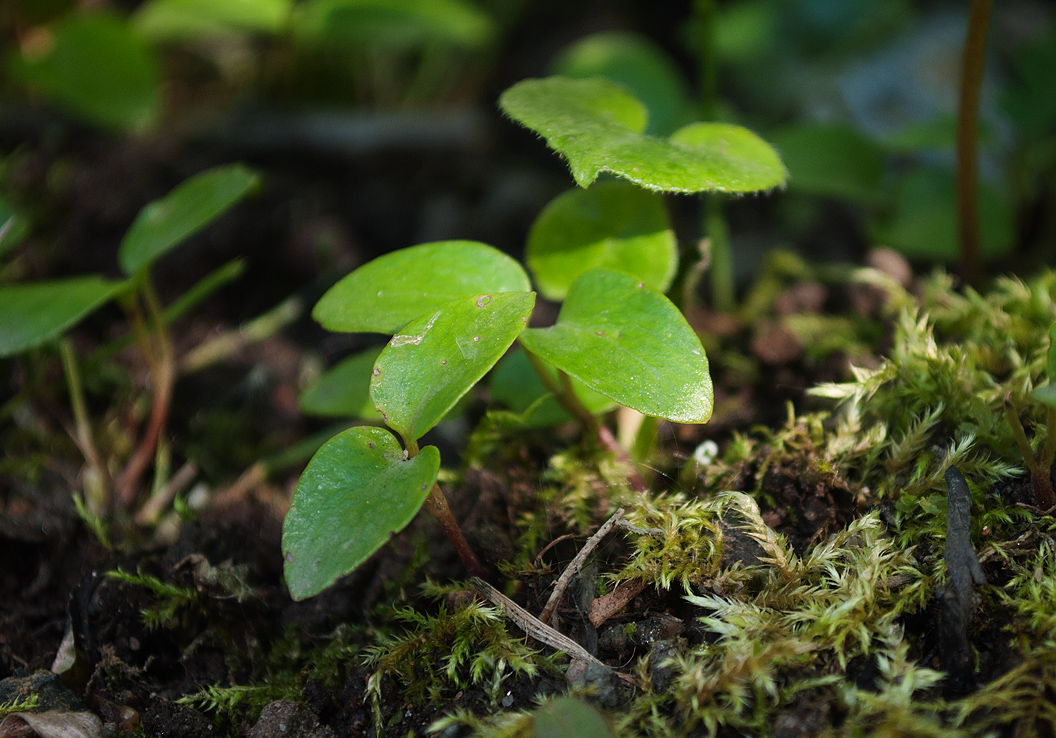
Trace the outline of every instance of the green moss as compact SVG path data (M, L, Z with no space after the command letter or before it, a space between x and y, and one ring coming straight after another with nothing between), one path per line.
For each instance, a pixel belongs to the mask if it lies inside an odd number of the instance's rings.
M1021 663L958 704L956 721L969 735L978 736L999 734L1030 736L1052 735L1056 728L1056 703L1051 699L1056 687L1056 645L1050 640L1033 647Z
M642 535L631 534L632 552L628 561L613 578L617 580L640 579L666 590L677 582L686 593L693 591L693 587L718 576L722 554L722 532L719 524L724 504L720 499L690 500L681 495L651 497L639 496L633 500L626 517L631 524L642 529L652 529L655 533Z
M944 526L944 472L956 464L971 482L981 524L1004 534L1028 514L984 493L998 480L1025 473L1024 463L1003 413L1003 399L1010 392L1017 406L1026 408L1027 420L1044 437L1042 407L1024 400L1032 389L1044 382L1049 329L1056 317L1056 272L1047 272L1028 283L1012 279L998 279L992 292L984 296L968 288L962 296L951 290L951 279L939 272L924 284L919 306L903 294L895 301L900 304L891 353L875 370L857 369L853 382L823 385L813 390L816 395L838 399L842 402L833 431L823 445L823 453L835 469L869 491L873 499L895 500L900 534L906 543L941 537Z
M31 694L24 698L17 698L0 703L0 717L10 714L34 710L39 705L39 695Z
M987 295L951 292L949 278L937 273L924 284L919 299L895 290L890 308L893 343L886 357L855 371L852 381L821 386L815 394L839 400L828 409L799 415L790 404L784 424L733 435L720 456L689 488L642 494L628 488L625 468L610 455L585 445L554 454L540 480L533 466L539 436L518 435L518 444L502 442L495 428L488 430L486 465L506 469L513 491L507 501L518 532L515 557L503 566L508 578L540 576L534 562L546 544L567 532L584 537L621 506L630 529L617 529L595 555L606 584L637 579L661 594L684 595L700 636L658 664L644 648L620 670L636 675L639 689L628 703L608 715L615 736L749 735L908 736L982 738L1010 728L1024 735L1056 731L1051 695L1056 689L1056 566L1055 519L1018 506L995 491L993 484L1025 481L1024 466L1002 412L1003 395L1010 390L1037 442L1047 434L1043 410L1026 398L1044 377L1049 328L1056 317L1056 277L1048 273L1029 283L1003 279ZM392 694L410 703L450 704L459 690L473 690L476 702L433 723L433 735L461 725L461 733L490 738L525 738L533 732L532 712L503 712L500 696L564 658L543 656L529 648L498 611L459 593L462 585L425 585L424 592L444 605L375 609L361 631L345 629L309 646L292 631L276 644L243 688L218 688L197 696L198 705L241 716L279 694L295 697L308 675L337 689L353 669L368 663L374 670L368 687L379 726ZM991 581L968 633L973 645L1004 666L980 660L980 690L958 700L941 696L942 674L933 669L927 610L944 583L945 471L953 463L966 474L973 497L973 541ZM802 480L850 493L835 519L851 521L801 550L766 523L759 506L775 504L764 481L774 471L791 470ZM425 575L428 542L422 536L404 572L390 579L388 603ZM638 629L634 622L616 623L627 634ZM653 683L658 666L671 677Z
M198 604L198 593L192 588L177 586L163 581L158 578L139 571L135 574L130 574L120 569L107 572L107 576L123 583L144 588L153 593L158 599L158 605L153 608L146 608L141 611L141 618L148 630L154 630L160 627L174 627L177 615L181 609Z
M472 686L480 687L497 703L504 681L513 676L534 677L547 660L526 646L522 637L511 636L500 611L476 601L470 601L452 609L442 603L435 613L424 613L409 607L396 610L395 618L406 625L405 632L386 638L381 645L369 649L367 660L375 669L369 681L368 689L378 705L384 678L391 678L401 686L401 694L413 701L429 700L435 702ZM455 587L439 588L428 583L422 590L436 598L457 590Z

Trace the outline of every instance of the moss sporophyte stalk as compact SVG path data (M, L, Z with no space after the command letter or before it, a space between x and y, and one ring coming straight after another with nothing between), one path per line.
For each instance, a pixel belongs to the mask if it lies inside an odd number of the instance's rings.
M712 387L705 350L677 307L664 294L677 270L677 257L657 192L752 191L780 186L787 175L772 147L744 128L723 124L690 124L664 139L645 135L646 108L623 87L602 78L576 80L553 77L521 82L505 92L499 103L510 117L543 135L552 148L567 158L576 183L585 189L605 170L622 179L564 195L541 215L529 242L529 268L546 296L563 302L556 324L546 328L528 328L536 298L529 275L515 260L485 244L463 240L422 244L377 258L340 280L316 305L312 316L331 331L384 333L393 336L366 373L367 361L355 365L368 384L369 403L395 435L380 427L349 429L323 446L306 469L285 520L283 538L286 578L295 599L313 596L356 567L414 517L423 504L439 520L469 571L480 576L484 571L459 530L437 485L439 454L433 445L419 449L419 441L493 368L516 341L541 389L524 407L524 424L543 421L543 399L550 394L564 413L548 411L547 423L571 416L602 443L615 448L611 433L595 419L615 404L679 423L705 423L712 413ZM639 238L640 230L624 227L641 215L641 224L660 238ZM594 214L599 206L608 217L599 222Z

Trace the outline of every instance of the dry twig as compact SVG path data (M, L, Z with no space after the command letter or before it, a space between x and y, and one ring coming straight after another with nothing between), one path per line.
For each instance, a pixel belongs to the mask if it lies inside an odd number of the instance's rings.
M616 511L590 538L569 565L562 573L555 584L554 589L540 615L539 620L545 623L549 620L560 601L571 579L580 569L589 555L600 543L602 539L619 521L623 516L624 512L622 508Z

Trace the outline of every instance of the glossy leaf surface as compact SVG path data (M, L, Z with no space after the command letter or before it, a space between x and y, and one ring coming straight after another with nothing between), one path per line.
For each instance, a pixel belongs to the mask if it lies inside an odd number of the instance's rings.
M521 427L532 428L547 427L569 421L573 418L558 403L539 378L523 350L513 349L498 363L489 378L489 389L492 401L506 405L512 413L519 416ZM574 391L584 406L594 414L605 413L617 405L611 399L592 390L577 380L572 379ZM547 368L555 382L559 381L556 368L548 364Z
M382 414L384 420L408 442L415 441L442 419L463 395L490 370L525 327L534 305L535 295L531 291L463 297L444 304L414 321L393 337L376 362L370 390L375 406Z
M217 218L259 185L259 177L243 165L228 165L214 168L193 176L179 185L167 195L146 205L139 213L123 239L119 251L119 262L124 272L131 274L148 265Z
M38 345L58 336L110 299L125 286L126 282L106 280L93 275L64 280L11 285L0 287L0 356L9 356Z
M648 113L647 127L644 132L653 135L668 135L690 119L688 93L677 65L664 50L644 36L627 32L612 31L599 33L580 39L563 52L554 65L555 74L570 78L604 77L625 86L646 106Z
M516 261L502 252L483 243L468 241L444 241L419 245L384 255L357 269L337 283L322 297L313 310L313 318L331 331L394 333L423 314L459 297L507 292L526 292L531 289L528 276Z
M157 40L197 39L233 32L249 32L274 33L280 30L288 19L291 7L291 0L150 0L138 8L134 16L133 23L137 30L146 37Z
M300 409L307 414L328 417L351 417L371 420L380 419L380 415L374 407L369 394L373 366L382 350L382 346L366 350L343 360L328 370L312 385L301 394L299 401Z
M553 301L564 300L570 286L583 272L595 267L612 268L633 274L655 289L666 291L674 276L678 259L677 244L660 197L626 182L611 181L596 183L588 189L575 189L564 193L548 204L532 226L526 247L526 261L542 294Z
M159 109L158 74L155 61L149 50L121 18L107 13L72 14L55 29L50 45L42 55L32 58L18 57L14 67L17 75L59 105L94 123L109 127L135 129L144 127L154 120Z
M567 158L574 180L583 188L592 183L602 171L609 171L648 189L672 192L698 192L708 190L742 192L762 190L782 185L787 175L776 152L765 141L743 127L717 123L695 123L678 130L667 140L644 135L647 123L647 108L624 87L604 78L576 79L552 77L525 80L504 91L499 104L511 118L542 135L550 147Z
M286 581L294 600L300 600L315 595L358 566L414 518L435 482L440 460L436 447L425 447L413 458L404 460L404 451L391 433L376 427L355 427L342 432L322 446L309 463L299 482L283 525L282 546Z
M597 268L587 272L574 283L562 308L556 325L549 328L525 330L519 339L525 348L579 380L592 389L644 414L685 423L704 423L711 416L713 395L707 360L698 338L676 307L663 295L629 274Z

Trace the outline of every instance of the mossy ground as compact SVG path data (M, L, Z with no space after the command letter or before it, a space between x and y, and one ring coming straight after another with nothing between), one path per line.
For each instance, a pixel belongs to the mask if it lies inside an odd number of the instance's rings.
M808 394L828 400L826 408L802 413L789 404L785 423L730 434L721 441L719 458L688 474L664 443L654 453L657 493L632 492L618 461L578 445L557 452L541 437L514 436L469 461L496 474L512 545L499 565L507 592L537 613L558 571L593 528L622 506L631 526L611 535L571 588L555 622L636 682L632 698L604 710L615 735L1042 735L1056 730L1056 619L1052 607L1056 586L1055 517L1033 506L1024 465L1001 407L1008 391L1037 444L1047 437L1044 414L1028 393L1044 382L1049 329L1056 317L1056 273L1029 281L999 280L987 294L954 291L951 278L937 272L910 294L873 272L848 273L848 283L873 283L888 294L875 323L890 328L890 347L845 382L820 384ZM497 610L474 597L465 584L422 584L425 601L413 596L418 579L407 578L408 605L374 610L362 650L349 649L352 668L367 668L366 694L375 724L394 736L408 731L406 715L430 704L437 719L430 730L445 735L531 735L533 705L562 691L563 658L525 639ZM936 604L945 584L945 470L959 466L973 491L972 540L988 578L967 634L975 649L969 672L950 677L943 648L943 611ZM638 584L642 593L602 624L592 625L584 609L627 581ZM650 636L639 633L666 616L670 626ZM543 552L549 543L567 534L574 536ZM589 702L591 689L572 690ZM849 348L835 344L818 355Z
M1046 382L1049 330L1056 318L1056 272L1026 281L1000 279L984 294L959 289L940 271L905 290L876 270L819 270L779 256L747 299L743 324L790 331L800 344L795 356L775 366L753 353L748 331L731 332L708 349L721 397L713 426L663 427L642 468L651 478L651 493L633 491L624 462L580 442L574 430L518 432L501 413L484 418L468 441L465 467L442 480L469 538L495 569L494 582L530 612L539 614L559 573L597 527L621 507L629 524L609 534L574 579L551 622L635 685L617 697L572 678L572 695L599 704L613 735L940 736L1047 735L1056 730L1056 516L1036 506L1029 476L1003 410L1007 393L1035 447L1048 437L1045 412L1029 393ZM146 704L160 695L178 710L192 709L219 735L242 735L276 699L296 703L313 729L343 735L529 736L538 707L569 691L568 658L530 640L467 583L432 520L419 519L364 567L316 599L292 604L280 583L275 506L249 502L231 520L235 533L202 532L207 519L185 525L177 544L147 556L98 554L94 583L81 595L92 672L81 686L92 709ZM954 662L945 609L946 469L962 470L972 494L972 542L987 577L968 625L969 665ZM780 312L781 301L804 284L823 285L832 295L869 293L869 306L842 318L820 311ZM784 397L796 377L839 378ZM138 725L111 721L115 731L151 735L147 711ZM126 614L108 623L100 612L112 607ZM841 378L830 368L848 360L853 367Z

